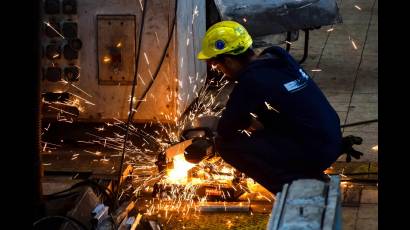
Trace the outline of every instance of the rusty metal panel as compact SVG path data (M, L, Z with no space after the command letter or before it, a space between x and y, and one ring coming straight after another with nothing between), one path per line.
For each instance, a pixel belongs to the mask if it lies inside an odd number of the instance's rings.
M123 84L132 84L133 78L135 73L135 69L136 31L139 31L136 25L136 19L135 15L97 15L97 37L98 53L97 57L98 69L98 74L99 84L106 84L111 85L120 83Z

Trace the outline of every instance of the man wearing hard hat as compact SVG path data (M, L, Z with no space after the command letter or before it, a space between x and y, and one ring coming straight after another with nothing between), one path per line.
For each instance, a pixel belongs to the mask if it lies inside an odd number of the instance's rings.
M346 140L342 138L339 117L324 95L315 83L297 62L282 48L274 46L266 49L257 56L251 47L252 39L245 28L237 22L231 21L223 21L215 24L208 29L202 43L202 49L198 55L198 59L205 60L225 74L228 79L237 82L229 98L218 124L216 143L216 150L225 161L249 176L274 193L278 192L284 184L296 179L307 178L312 178L324 180L328 178L322 173L343 153L347 153L348 157L358 158L363 154L352 149L350 144L350 149L346 150Z

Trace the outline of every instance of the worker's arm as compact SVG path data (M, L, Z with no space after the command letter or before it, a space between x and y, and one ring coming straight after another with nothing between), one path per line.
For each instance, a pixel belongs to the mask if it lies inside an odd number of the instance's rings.
M253 118L251 113L255 113L256 108L264 103L264 97L263 92L260 88L255 82L251 80L251 77L247 77L236 85L230 96L218 125L218 135L224 138L228 139L238 135L245 135L240 133L243 130L248 130L249 127L251 127Z

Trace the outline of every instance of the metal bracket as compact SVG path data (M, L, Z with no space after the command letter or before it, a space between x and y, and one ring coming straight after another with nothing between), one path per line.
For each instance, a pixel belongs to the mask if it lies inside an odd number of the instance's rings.
M299 64L302 64L306 59L308 55L309 41L309 29L303 29L304 33L305 33L304 44L304 52L302 57L300 61L299 60ZM287 34L286 41L290 41L291 39L291 34L290 30ZM291 48L291 44L289 43L287 43L286 46L286 51L289 52Z

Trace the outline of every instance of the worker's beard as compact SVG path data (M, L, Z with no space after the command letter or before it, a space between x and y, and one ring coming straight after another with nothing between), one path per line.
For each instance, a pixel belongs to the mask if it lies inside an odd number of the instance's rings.
M223 67L219 69L223 74L223 78L231 82L233 82L237 81L238 77L238 74L234 71L226 67Z

